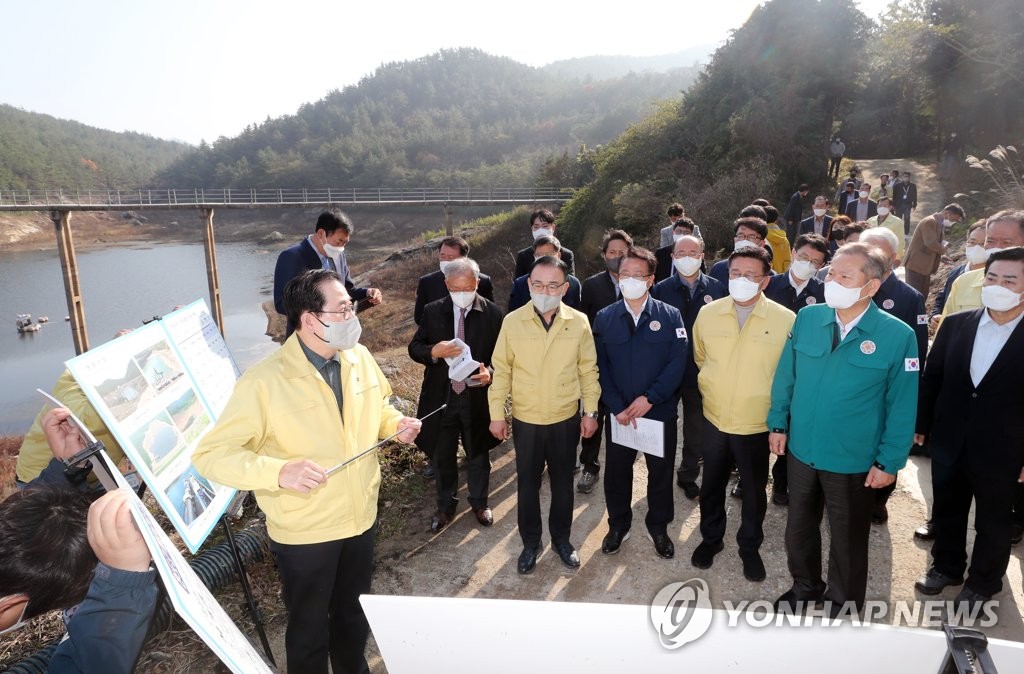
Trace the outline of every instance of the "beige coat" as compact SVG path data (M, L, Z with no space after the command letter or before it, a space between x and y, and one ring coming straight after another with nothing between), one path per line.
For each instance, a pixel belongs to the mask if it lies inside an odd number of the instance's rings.
M930 276L937 271L940 259L945 250L943 243L943 227L933 215L924 218L918 223L907 248L904 263L907 270L920 274Z

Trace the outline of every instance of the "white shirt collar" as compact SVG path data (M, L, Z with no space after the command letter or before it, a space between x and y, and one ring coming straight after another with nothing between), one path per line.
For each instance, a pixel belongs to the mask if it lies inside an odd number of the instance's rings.
M838 315L838 311L836 311L836 321L839 331L840 341L842 341L859 322L863 317L870 307L872 300L868 297L868 304L861 313L844 326Z
M787 274L788 278L791 285L794 289L797 296L806 288L808 284L810 279L804 281L798 285L796 280L794 276L790 270Z
M644 302L640 309L638 313L633 313L633 312L628 302L623 298L622 302L623 301L628 312L633 319L635 327L638 324L639 320L650 299L650 294L648 293L645 298Z

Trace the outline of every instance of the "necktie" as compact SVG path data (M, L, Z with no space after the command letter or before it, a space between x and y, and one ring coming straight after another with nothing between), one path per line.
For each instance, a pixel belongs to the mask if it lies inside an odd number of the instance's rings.
M838 324L835 322L833 322L833 328L832 351L834 351L841 342Z
M321 371L322 375L334 394L337 401L339 412L340 413L342 409L342 394L340 382L340 365L336 360L332 359L326 362Z
M465 342L465 323L466 309L460 307L460 314L457 329L457 338ZM466 385L464 381L452 381L452 390L457 394L461 394L466 389Z
M329 257L328 258L328 266L329 270L337 272L338 270L333 258Z

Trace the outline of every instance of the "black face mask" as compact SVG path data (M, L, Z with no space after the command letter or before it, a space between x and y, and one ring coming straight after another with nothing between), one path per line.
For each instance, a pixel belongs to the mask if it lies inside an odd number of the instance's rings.
M605 258L605 263L606 267L609 272L617 274L619 271L621 263L623 257L616 257L609 259Z

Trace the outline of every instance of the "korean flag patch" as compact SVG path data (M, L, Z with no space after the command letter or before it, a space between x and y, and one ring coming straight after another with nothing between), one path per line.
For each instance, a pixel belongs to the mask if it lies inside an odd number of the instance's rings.
M917 315L917 325L926 325L930 322L927 314Z
M676 328L675 332L677 339L686 339L687 337L685 326L680 328Z
M905 371L910 372L920 371L920 362L918 358L906 358L905 361Z

